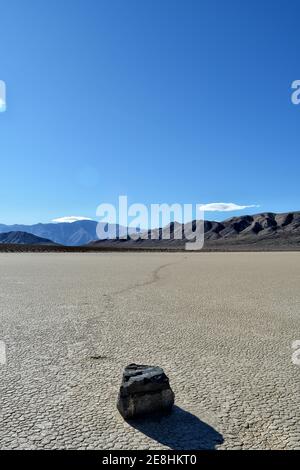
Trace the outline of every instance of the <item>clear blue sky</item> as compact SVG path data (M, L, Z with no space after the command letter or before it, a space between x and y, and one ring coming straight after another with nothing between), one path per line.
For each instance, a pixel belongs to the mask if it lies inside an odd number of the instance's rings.
M71 215L95 217L96 206L102 202L115 203L119 194L127 194L130 202L157 203L194 203L231 202L244 205L259 204L259 209L254 208L235 213L300 210L299 172L300 126L300 106L291 105L291 82L300 78L300 58L299 1L269 0L252 1L150 0L0 0L0 77L7 85L7 111L0 114L0 223L33 223ZM210 213L207 217L213 219L227 218L234 213Z

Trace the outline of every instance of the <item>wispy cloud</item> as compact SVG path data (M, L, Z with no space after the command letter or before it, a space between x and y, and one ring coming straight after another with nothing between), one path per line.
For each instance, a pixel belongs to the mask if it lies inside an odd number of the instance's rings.
M225 212L243 210L249 208L259 207L259 205L241 205L233 203L229 203L219 202L217 203L212 203L204 204L200 206L200 209L204 211L214 211Z
M87 217L77 216L67 216L58 218L52 220L53 223L72 223L77 221L90 220L94 220L92 219Z

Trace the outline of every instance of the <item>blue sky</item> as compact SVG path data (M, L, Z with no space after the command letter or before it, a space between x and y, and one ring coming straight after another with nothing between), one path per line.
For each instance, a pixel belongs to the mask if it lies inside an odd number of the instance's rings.
M0 223L27 223L46 222L59 217L75 215L95 218L96 206L102 202L115 203L120 194L128 194L129 202L152 203L200 203L231 202L236 204L261 206L234 212L209 212L207 218L219 220L234 215L264 211L300 210L299 173L299 151L300 107L291 104L291 83L300 77L299 2L278 0L253 1L115 0L0 0L1 23L0 36L0 80L5 81L7 89L7 111L0 114Z

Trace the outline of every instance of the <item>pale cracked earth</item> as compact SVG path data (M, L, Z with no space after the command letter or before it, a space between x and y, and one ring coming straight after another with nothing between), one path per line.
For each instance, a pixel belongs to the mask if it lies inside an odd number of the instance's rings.
M299 392L300 367L292 363L292 342L300 339L300 253L196 253L11 254L0 254L0 339L6 343L7 363L0 366L0 449L157 449L161 448L182 449L214 448L219 449L300 449ZM132 362L159 365L165 369L176 396L176 407L171 415L160 420L143 420L127 424L116 411L116 400L123 367Z

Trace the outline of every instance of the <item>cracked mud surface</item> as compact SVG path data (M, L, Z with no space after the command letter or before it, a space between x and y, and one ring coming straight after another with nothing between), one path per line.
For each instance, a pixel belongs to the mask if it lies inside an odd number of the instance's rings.
M293 449L300 448L300 368L292 363L292 342L300 338L300 253L100 253L39 254L0 254L0 339L6 343L7 363L0 366L0 449L158 449L162 448L183 449L213 448L224 449ZM164 368L176 396L176 407L171 415L158 419L126 423L115 408L123 367L132 362L158 365Z

